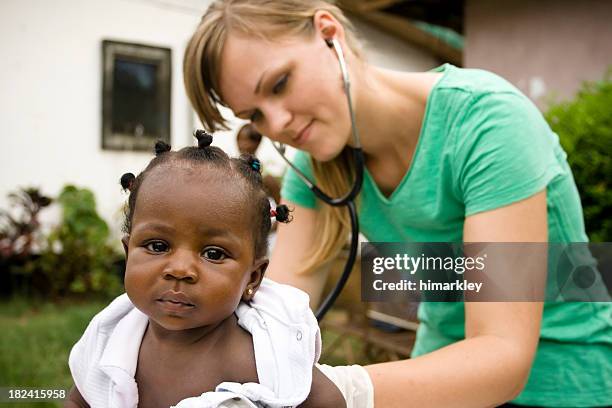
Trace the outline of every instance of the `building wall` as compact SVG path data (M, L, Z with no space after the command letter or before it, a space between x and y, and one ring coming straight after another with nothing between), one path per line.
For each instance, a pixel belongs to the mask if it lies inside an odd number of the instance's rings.
M0 4L0 48L3 54L0 71L0 115L2 148L0 152L0 208L4 206L6 193L22 186L39 186L45 194L56 195L67 182L92 189L96 196L100 213L116 228L120 224L122 203L126 197L121 191L118 180L125 171L139 172L152 157L149 153L102 151L101 146L101 100L102 78L101 40L108 39L172 48L172 115L171 132L174 143L185 144L192 127L191 110L184 95L180 67L185 42L198 21L197 16L181 8L159 7L153 2L112 0L100 1L59 0L3 0ZM45 211L47 218L56 218L56 211Z
M173 147L181 147L192 143L191 133L197 121L185 95L182 80L182 58L185 45L209 0L1 0L0 5L0 48L3 54L0 69L0 142L0 208L6 208L6 194L21 186L38 186L45 194L56 195L66 183L71 183L94 190L99 211L117 233L122 220L122 205L126 198L118 184L119 177L126 171L139 172L153 156L149 153L106 151L101 150L101 40L107 39L172 48L172 101L171 130ZM385 34L358 23L368 40L366 52L371 63L409 70L428 69L437 64L434 58ZM216 137L216 144L233 153L236 149L233 131L228 137ZM260 152L265 162L279 160L267 141ZM58 212L56 208L44 212L43 220L48 224L57 219Z
M499 1L479 0L466 0L465 19L465 40L464 61L466 67L484 68L499 74L516 85L536 102L542 110L547 108L549 98L566 99L574 95L584 80L600 80L612 63L612 2L605 0L537 0L503 0Z

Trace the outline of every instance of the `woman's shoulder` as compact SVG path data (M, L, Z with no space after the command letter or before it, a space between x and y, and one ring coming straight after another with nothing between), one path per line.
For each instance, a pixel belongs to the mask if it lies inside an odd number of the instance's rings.
M448 92L462 92L467 94L476 95L495 93L506 93L519 95L523 95L518 89L504 78L493 72L482 69L474 68L460 68L447 63L433 70L440 73L444 74L436 86L437 90L442 90Z
M460 135L463 141L466 137L473 138L479 131L495 129L498 134L504 129L515 135L518 131L523 132L525 127L531 129L531 134L535 131L544 134L551 133L543 117L538 109L532 101L513 85L497 74L485 70L472 68L459 68L448 64L436 69L445 73L436 86L431 109L431 116L436 118L446 126L446 131L450 134Z
M513 123L527 119L532 122L542 123L541 115L533 103L514 86L504 79L494 73L480 69L466 68L460 68L447 64L433 70L443 74L432 90L429 96L427 110L427 117L428 129L435 129L438 133L452 135L450 134L474 135L474 128L483 125L488 127L499 119L503 122L511 118Z

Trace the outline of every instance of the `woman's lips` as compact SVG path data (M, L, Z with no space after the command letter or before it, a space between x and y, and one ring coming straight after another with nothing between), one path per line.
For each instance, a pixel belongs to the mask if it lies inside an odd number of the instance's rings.
M303 128L293 140L294 144L297 146L299 146L306 142L310 135L313 121L311 121Z

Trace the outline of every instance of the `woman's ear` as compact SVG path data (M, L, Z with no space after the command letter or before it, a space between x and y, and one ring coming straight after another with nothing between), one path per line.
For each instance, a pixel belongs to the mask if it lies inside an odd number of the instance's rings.
M122 237L121 241L124 249L126 260L127 262L128 254L128 250L129 238L129 234L128 236L127 234Z
M332 14L325 10L319 10L314 13L313 20L314 26L316 30L324 40L326 40L334 38L338 39L342 42L344 42L344 29L342 25Z
M247 284L243 293L242 300L246 302L251 301L260 286L269 263L269 260L266 258L262 258L255 261L253 270L252 270Z

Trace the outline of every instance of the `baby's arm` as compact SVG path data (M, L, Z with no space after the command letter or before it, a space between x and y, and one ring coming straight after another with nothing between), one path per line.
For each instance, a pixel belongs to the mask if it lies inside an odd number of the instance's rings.
M299 407L304 408L316 407L317 408L324 408L328 407L333 408L346 408L346 403L342 394L335 384L316 367L313 367L312 382L310 394L307 398Z
M76 386L73 386L69 393L67 400L64 403L64 408L90 408L88 404L84 399L78 390Z

